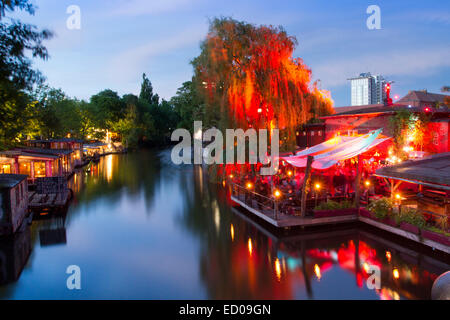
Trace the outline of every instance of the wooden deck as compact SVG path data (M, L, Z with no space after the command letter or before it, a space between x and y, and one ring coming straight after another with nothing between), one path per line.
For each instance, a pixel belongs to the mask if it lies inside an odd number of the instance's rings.
M265 212L255 209L244 203L244 201L233 196L231 196L231 200L240 205L240 206L256 216L264 220L274 226L279 228L298 227L316 226L325 225L332 225L338 223L345 223L359 221L402 237L431 248L450 254L450 247L440 243L427 239L421 237L410 232L397 228L360 216L356 214L343 216L318 218L307 217L305 218L294 216L279 215L276 220L273 211L264 210Z
M335 217L329 217L317 218L307 217L303 218L298 216L288 216L280 213L276 219L273 210L257 210L246 204L240 199L234 196L231 196L231 200L232 200L239 205L260 218L275 226L283 228L290 227L312 226L325 225L339 223L346 223L356 221L358 220L358 216L356 214L352 215L339 216Z
M66 205L70 198L71 194L70 190L66 190L66 191L62 193L44 194L39 194L36 192L31 192L29 195L29 208L31 211L51 209L57 209L62 208Z

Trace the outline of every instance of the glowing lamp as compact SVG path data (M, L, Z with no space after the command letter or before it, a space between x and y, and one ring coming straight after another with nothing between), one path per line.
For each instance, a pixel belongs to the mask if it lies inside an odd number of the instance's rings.
M289 171L287 172L288 176L292 176L293 172L292 174L292 171Z
M427 107L423 110L426 112L430 112L432 110L428 107Z
M315 189L318 190L321 188L321 185L318 183L315 184Z
M247 189L252 189L253 185L251 182L248 182L246 185Z
M365 184L368 188L370 186L370 182L371 181L367 180L366 179Z
M395 279L399 279L400 276L399 271L397 268L394 268L393 271L393 276Z
M397 193L395 196L396 199L401 199L401 195Z
M260 108L258 108L257 112L260 113L262 112L262 109Z
M233 174L230 174L229 177L231 179L234 177Z
M392 258L391 253L390 251L386 251L386 257L389 263L391 260L391 256Z
M279 190L275 190L274 195L277 199L278 198L281 196L281 192Z

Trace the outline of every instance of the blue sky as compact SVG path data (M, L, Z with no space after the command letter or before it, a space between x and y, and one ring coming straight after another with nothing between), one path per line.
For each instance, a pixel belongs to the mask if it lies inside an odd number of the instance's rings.
M336 106L350 105L350 87L347 78L369 71L395 81L392 93L401 97L410 90L427 89L432 92L438 92L443 85L450 85L450 0L408 1L354 1L341 0L337 1L233 0L224 1L196 0L43 0L34 2L39 7L34 18L19 14L21 19L52 30L57 34L47 44L51 57L47 62L36 61L35 65L44 73L50 85L64 90L68 95L86 99L103 89L110 88L121 94L139 92L142 73L147 73L157 93L165 99L170 99L183 82L190 79L192 75L191 59L200 53L199 44L208 31L208 19L220 16L228 16L255 24L282 25L290 35L296 36L299 44L293 56L301 57L312 70L314 79L320 79L320 88L330 90ZM381 8L381 30L370 30L366 27L367 7L374 4ZM81 10L81 30L69 30L66 26L67 15L66 10L69 5L78 5Z

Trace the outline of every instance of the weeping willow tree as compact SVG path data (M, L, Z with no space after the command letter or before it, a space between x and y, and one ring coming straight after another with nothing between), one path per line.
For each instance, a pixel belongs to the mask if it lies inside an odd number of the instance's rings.
M226 128L278 128L283 137L282 148L287 149L295 146L295 128L319 116L333 113L332 101L329 93L318 89L316 83L311 83L311 71L300 58L293 58L292 54L297 44L296 38L288 35L281 27L257 26L227 18L222 18L211 21L208 35L201 45L201 54L192 61L195 71L194 81L205 103L205 125L215 126L222 130Z

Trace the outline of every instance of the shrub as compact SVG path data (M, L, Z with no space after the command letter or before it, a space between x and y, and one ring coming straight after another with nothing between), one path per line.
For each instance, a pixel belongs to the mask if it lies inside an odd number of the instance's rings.
M341 202L337 202L332 200L328 200L330 201L320 203L315 209L316 211L325 210L336 210L353 208L354 206L352 202L347 200Z
M393 201L389 198L384 197L380 199L371 201L369 205L368 206L368 210L373 213L377 219L384 219L390 215L392 211L393 205Z
M445 235L446 237L450 237L450 233L442 230L439 228L432 226L427 226L424 228L428 230L436 233Z
M420 228L424 228L426 224L426 221L424 217L418 210L414 208L406 207L407 208L402 208L401 212L398 214L398 218L396 220L399 222L405 222L416 226Z

